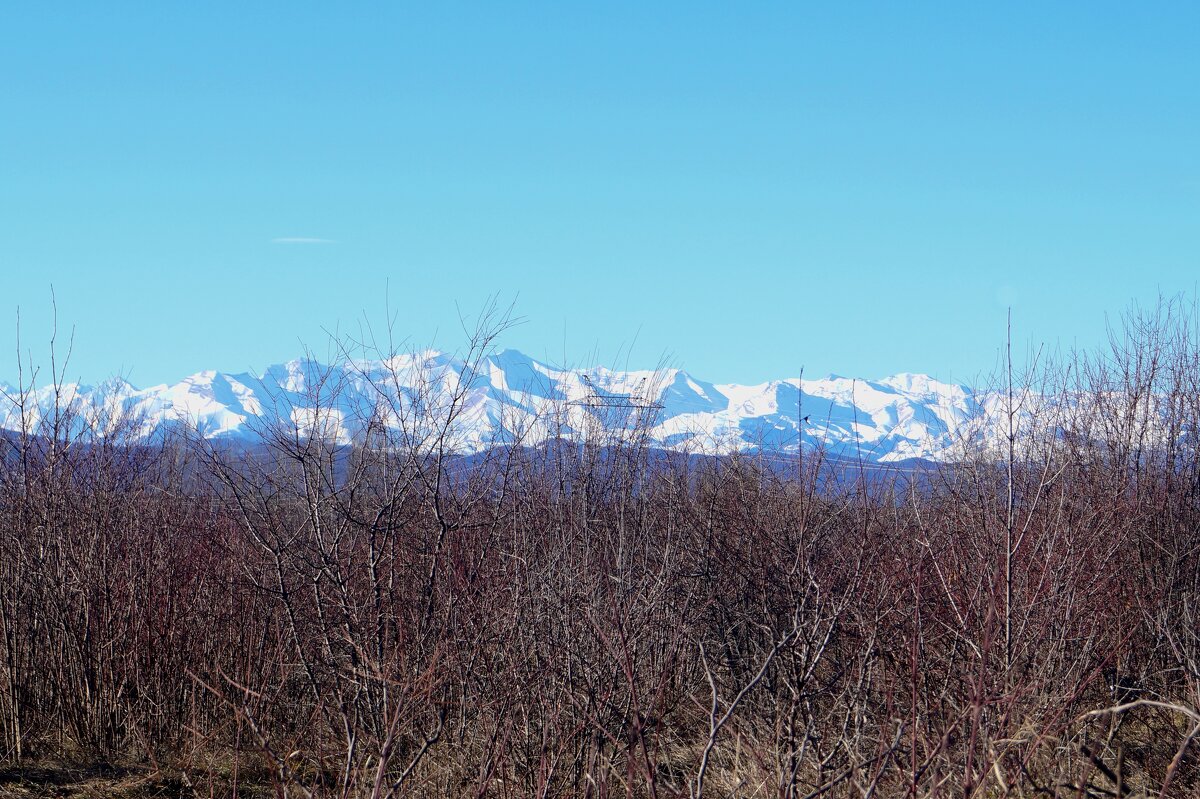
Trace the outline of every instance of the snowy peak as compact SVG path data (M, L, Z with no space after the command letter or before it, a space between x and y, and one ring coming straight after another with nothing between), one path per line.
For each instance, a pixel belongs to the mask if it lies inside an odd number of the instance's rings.
M254 440L262 431L281 424L303 435L319 435L351 444L372 419L383 419L390 427L412 424L422 413L435 415L456 407L455 444L462 451L475 451L499 442L537 443L557 434L606 435L636 420L648 426L655 446L709 453L759 449L794 452L800 444L881 462L913 458L948 459L959 432L982 411L988 399L970 389L917 374L898 374L875 381L833 376L821 379L780 379L754 385L709 382L680 369L619 371L601 367L571 370L541 362L511 348L482 359L475 370L455 355L431 350L379 360L348 360L328 365L306 357L271 366L258 374L201 371L172 384L140 389L118 379L95 387L68 385L56 393L46 386L32 393L25 424L52 413L56 404L70 408L76 423L102 434L122 418L134 418L141 435L175 425L189 425L211 439ZM0 396L0 427L15 429L22 425L14 387L5 385Z

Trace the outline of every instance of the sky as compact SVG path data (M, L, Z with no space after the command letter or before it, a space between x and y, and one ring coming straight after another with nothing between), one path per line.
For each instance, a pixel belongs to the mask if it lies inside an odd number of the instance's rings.
M1197 291L1200 263L1200 4L1106 3L219 3L126 3L4 4L0 26L0 379L16 379L19 311L20 348L46 370L52 313L57 308L60 356L74 331L67 377L93 383L117 374L145 387L209 368L237 372L329 350L329 336L392 329L401 344L454 350L466 343L462 326L494 297L521 319L498 343L559 364L651 367L665 361L711 381L751 383L800 373L876 377L908 370L966 383L993 370L1010 308L1018 348L1091 346L1130 303Z

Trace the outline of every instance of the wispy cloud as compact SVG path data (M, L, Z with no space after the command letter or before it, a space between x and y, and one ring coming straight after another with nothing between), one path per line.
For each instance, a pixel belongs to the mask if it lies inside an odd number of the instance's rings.
M312 237L277 237L270 240L275 244L330 244L337 242L331 239Z

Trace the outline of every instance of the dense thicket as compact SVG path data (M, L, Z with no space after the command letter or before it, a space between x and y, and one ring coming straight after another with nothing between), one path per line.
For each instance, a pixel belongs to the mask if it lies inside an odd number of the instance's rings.
M262 451L221 450L188 435L139 441L137 420L84 418L67 410L34 420L4 441L0 498L0 758L16 764L51 757L78 762L139 762L179 774L183 791L206 795L261 789L306 796L1191 796L1200 790L1195 737L1200 728L1200 355L1189 318L1172 304L1128 318L1109 349L999 380L997 398L954 467L868 479L854 469L832 471L818 449L784 465L753 454L706 461L651 453L640 420L555 445L498 447L468 463L455 458L455 435L469 396L465 386L380 405L355 447L273 429ZM467 357L474 364L490 342L483 334Z

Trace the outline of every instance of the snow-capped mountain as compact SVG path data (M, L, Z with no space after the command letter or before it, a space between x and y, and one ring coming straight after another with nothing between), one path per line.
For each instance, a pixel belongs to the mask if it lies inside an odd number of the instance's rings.
M834 454L884 462L918 458L948 460L957 441L995 396L921 375L901 374L874 381L833 376L820 379L781 379L755 385L710 383L679 369L627 371L558 368L508 349L469 364L454 355L431 351L379 360L347 360L327 366L307 358L273 366L260 374L202 371L173 384L139 389L120 379L96 386L69 385L40 388L25 402L25 425L47 417L55 406L71 408L76 422L102 434L117 427L121 419L135 419L141 435L174 425L188 425L210 439L254 441L270 429L290 430L302 436L323 435L348 443L361 438L372 419L385 430L427 438L443 430L439 423L454 414L446 431L452 448L469 453L500 442L537 443L559 435L611 436L642 425L654 446L708 453L758 449L793 453L801 440L806 447L823 446ZM19 429L23 419L16 388L0 383L0 428Z

